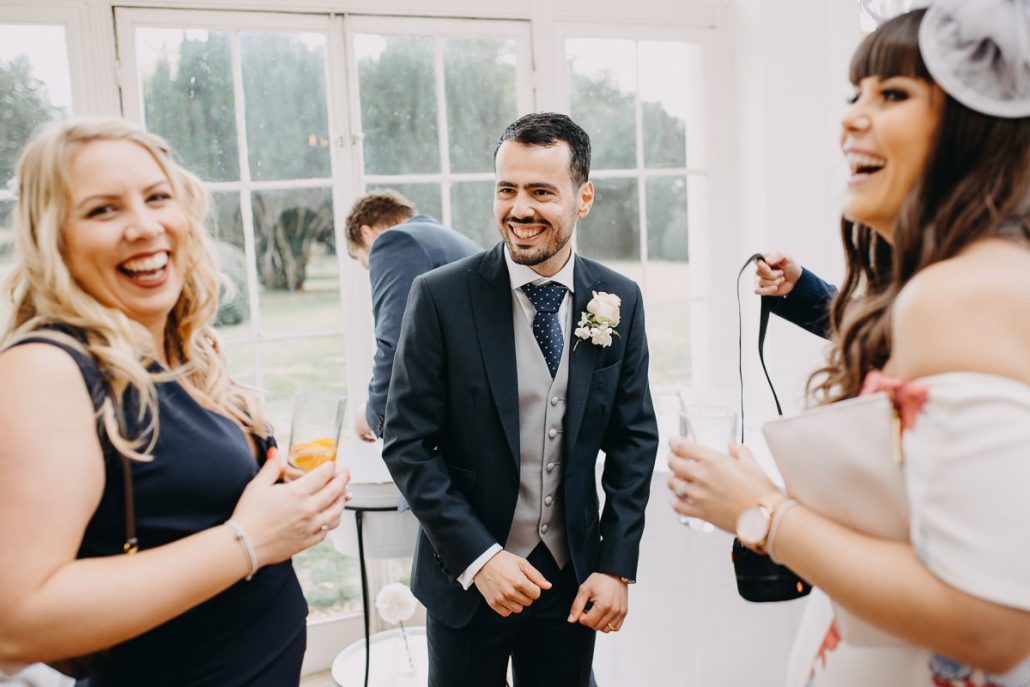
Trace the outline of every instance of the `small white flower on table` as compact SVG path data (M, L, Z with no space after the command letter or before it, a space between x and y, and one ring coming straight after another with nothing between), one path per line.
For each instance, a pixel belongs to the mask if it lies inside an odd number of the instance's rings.
M619 296L610 293L594 291L592 299L588 302L586 311L581 313L581 317L574 332L575 336L582 341L589 339L592 344L606 348L612 344L612 336L620 336L615 327L620 323L620 314L621 300ZM576 341L573 351L579 345L580 341Z
M409 620L415 613L417 606L417 601L407 585L400 583L392 583L383 587L376 596L375 605L380 617L386 622L399 625L404 642L410 668L413 673L415 668L409 645L406 631L404 625L404 621Z

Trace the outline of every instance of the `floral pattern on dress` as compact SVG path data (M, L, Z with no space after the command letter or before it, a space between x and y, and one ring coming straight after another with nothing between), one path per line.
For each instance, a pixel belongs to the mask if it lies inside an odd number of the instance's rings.
M835 618L831 623L823 639L815 658L809 678L806 683L806 687L813 687L816 683L817 673L820 668L825 669L828 656L836 650L840 644L841 640L841 635Z
M930 669L934 687L1030 687L1030 662L1025 661L1012 671L1004 675L989 675L982 671L937 654L931 654Z

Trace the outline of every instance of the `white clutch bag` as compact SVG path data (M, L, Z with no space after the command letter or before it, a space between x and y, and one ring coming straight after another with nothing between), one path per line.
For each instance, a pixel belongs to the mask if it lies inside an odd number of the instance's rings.
M900 423L888 392L879 392L815 408L797 415L768 422L762 428L767 444L783 478L788 493L809 508L852 529L880 538L899 541L909 541L909 518L902 463ZM834 602L834 608L842 638L852 645L899 645L900 640L857 618Z

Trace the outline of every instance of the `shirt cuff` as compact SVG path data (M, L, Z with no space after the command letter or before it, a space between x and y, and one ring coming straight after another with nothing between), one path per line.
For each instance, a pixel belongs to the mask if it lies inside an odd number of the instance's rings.
M456 579L461 585L464 590L468 590L473 584L474 578L486 563L495 555L503 549L499 544L494 544L470 564Z

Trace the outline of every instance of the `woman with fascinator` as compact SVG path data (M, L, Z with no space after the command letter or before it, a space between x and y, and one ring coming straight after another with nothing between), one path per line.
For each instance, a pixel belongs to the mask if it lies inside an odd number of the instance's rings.
M908 512L907 542L876 538L840 524L780 492L741 445L731 446L730 456L673 438L670 486L678 513L707 520L790 568L821 591L809 603L791 660L788 687L926 686L1011 687L1030 685L1030 547L1025 546L1030 510L1030 322L1030 0L948 0L889 20L866 38L853 57L850 72L855 94L842 124L840 143L851 169L844 209L843 236L849 273L830 310L832 349L827 364L809 383L818 404L842 402L870 391L887 390L900 413L903 480ZM886 641L858 642L841 635L842 619L841 611L879 630ZM866 509L881 509L886 499L871 498ZM845 495L854 485L843 482L834 488ZM869 455L869 460L891 460L894 456Z
M286 484L258 393L231 378L213 325L220 279L204 225L206 195L198 180L175 163L165 142L121 120L74 120L52 125L29 143L18 165L16 263L9 286L15 305L0 352L0 646L0 669L31 662L55 663L90 687L283 686L298 684L304 651L307 607L289 558L322 540L341 518L346 478L327 465Z

